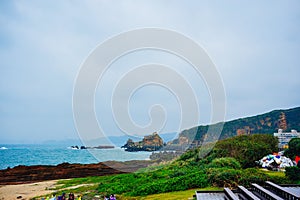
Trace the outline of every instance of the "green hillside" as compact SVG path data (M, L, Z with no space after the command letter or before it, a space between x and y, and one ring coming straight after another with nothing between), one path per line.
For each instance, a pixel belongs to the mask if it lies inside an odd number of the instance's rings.
M257 168L255 162L264 156L278 151L277 140L271 133L275 132L279 128L289 131L292 129L300 130L300 107L287 110L277 110L264 114L246 118L225 122L221 138L228 138L221 140L188 150L181 155L178 159L162 164L150 166L140 170L136 173L122 174L116 175L81 178L59 181L56 189L64 189L65 193L74 192L90 191L83 198L92 199L87 196L96 194L102 196L109 194L117 194L118 199L142 199L147 195L203 188L211 187L224 188L222 187L237 188L238 184L247 187L253 183L262 184L266 181L270 181L278 184L284 184L299 183L299 180L293 179L281 172L264 171ZM196 138L200 140L204 137L208 127L206 126L200 126L181 132L180 137L190 137L194 140L191 130L196 130ZM203 157L201 152L203 148L209 147L214 145L210 152ZM85 186L71 188L79 184L85 184ZM218 127L220 124L214 124L213 128ZM266 134L252 134L257 132ZM179 137L176 142L181 142ZM88 184L95 184L91 186L86 186ZM297 169L293 166L292 170ZM244 132L241 130L250 130ZM289 174L295 174L296 171Z
M200 148L191 149L183 154L178 159L168 163L150 166L140 170L136 173L114 175L72 179L60 181L57 189L67 188L63 192L79 192L87 190L87 188L75 188L69 187L81 184L86 184L95 183L94 187L89 189L90 193L94 193L103 196L109 194L117 194L118 199L140 199L147 195L179 191L183 191L191 189L213 187L223 188L224 187L236 188L239 184L248 187L252 183L256 183L261 184L268 180L278 184L291 183L296 183L296 181L290 180L286 177L283 172L266 172L255 167L255 161L268 154L277 151L277 141L272 135L266 134L253 134L234 137L218 141L210 153L204 158L199 157Z
M224 123L223 129L219 139L223 139L239 135L246 135L258 133L265 134L272 134L278 131L278 129L282 129L285 131L290 131L293 129L300 131L300 107L290 109L282 110L275 110L267 113L254 116L250 117L242 118L230 121ZM179 144L182 138L188 138L189 141L202 141L204 137L208 137L206 134L209 126L205 125L192 128L181 132L178 139L173 140L170 144ZM220 123L214 124L209 127L213 130L217 128L222 124ZM217 139L217 135L213 140Z

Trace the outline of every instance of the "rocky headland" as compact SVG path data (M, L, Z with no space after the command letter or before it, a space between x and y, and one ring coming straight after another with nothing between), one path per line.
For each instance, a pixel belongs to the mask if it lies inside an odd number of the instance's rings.
M293 129L300 131L300 107L296 107L296 108L276 110L269 112L249 117L241 118L229 121L223 123L219 123L208 125L202 125L187 129L180 132L178 138L175 139L167 143L167 146L163 149L170 150L183 150L189 148L193 148L201 145L203 141L215 141L241 135L248 135L260 133L261 134L272 134L279 129L289 132ZM210 128L210 134L207 133ZM221 133L217 132L221 129ZM218 128L222 127L222 129Z

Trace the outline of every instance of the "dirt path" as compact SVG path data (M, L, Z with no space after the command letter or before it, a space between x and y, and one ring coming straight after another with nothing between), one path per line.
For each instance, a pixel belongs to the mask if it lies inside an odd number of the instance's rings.
M19 196L19 199L27 199L25 200L38 196L45 195L49 194L53 192L53 190L47 190L47 188L53 188L54 186L57 182L57 180L52 180L50 181L46 181L28 184L12 185L10 185L0 186L0 200L16 200Z

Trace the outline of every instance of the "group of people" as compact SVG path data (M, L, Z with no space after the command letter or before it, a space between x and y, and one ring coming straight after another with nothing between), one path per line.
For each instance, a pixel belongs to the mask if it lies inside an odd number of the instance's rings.
M69 193L69 197L67 198L65 193L61 193L63 194L59 196L56 196L56 194L52 195L54 196L50 198L48 197L45 198L47 199L42 198L42 200L75 200L75 197L74 193L70 192L72 193ZM77 200L81 200L81 195L79 195L76 199Z
M114 194L109 195L111 196L104 196L104 200L116 200L116 198Z
M47 197L46 199L44 198L41 199L44 200L75 200L75 196L74 193L70 192L72 193L69 193L69 197L67 198L65 193L61 193L63 194L59 196L57 196L54 194L52 198ZM112 193L109 197L109 195L105 195L104 198L104 200L116 200L116 196L113 194ZM77 200L82 200L82 198L80 194L76 199Z

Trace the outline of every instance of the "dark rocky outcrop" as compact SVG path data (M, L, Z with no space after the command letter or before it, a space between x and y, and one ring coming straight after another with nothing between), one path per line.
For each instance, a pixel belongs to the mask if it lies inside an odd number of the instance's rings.
M128 139L128 140L124 146L121 147L125 149L125 151L156 151L160 149L164 146L164 143L162 139L157 133L158 132L154 132L153 134L146 136L144 136L143 140L138 142L133 142L133 140L132 139Z
M40 181L60 179L73 178L85 177L90 176L100 176L116 174L124 173L129 172L133 172L141 168L144 168L153 162L149 161L128 161L124 162L108 161L108 162L93 164L75 164L63 163L56 166L45 165L27 166L18 166L10 169L0 170L0 185L13 184L18 184L36 182Z

